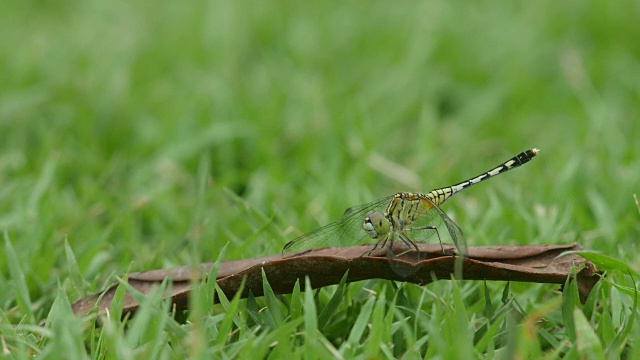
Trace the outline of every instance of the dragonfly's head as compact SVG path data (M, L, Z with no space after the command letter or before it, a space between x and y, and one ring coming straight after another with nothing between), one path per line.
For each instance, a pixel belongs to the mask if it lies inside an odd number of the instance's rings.
M364 230L371 238L375 239L389 232L390 227L388 219L381 212L377 211L369 211L366 215L362 226Z

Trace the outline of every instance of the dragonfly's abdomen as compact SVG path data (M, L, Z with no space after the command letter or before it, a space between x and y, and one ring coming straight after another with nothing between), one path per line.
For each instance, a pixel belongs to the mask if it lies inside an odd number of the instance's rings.
M536 156L539 150L537 149L530 149L519 154L508 160L499 166L491 170L477 176L473 178L451 186L433 190L425 195L436 205L439 206L455 194L460 191L473 185L510 170L519 166L529 161Z

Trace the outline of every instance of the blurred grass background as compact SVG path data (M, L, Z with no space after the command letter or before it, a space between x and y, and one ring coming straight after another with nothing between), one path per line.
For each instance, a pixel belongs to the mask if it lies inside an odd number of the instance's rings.
M346 208L401 191L424 192L472 177L531 147L541 148L540 156L521 168L459 194L443 207L466 232L468 245L578 243L633 264L638 263L638 212L632 198L640 183L640 35L638 2L552 1L506 4L435 1L388 2L202 1L189 2L125 1L10 1L0 13L0 199L0 227L14 246L42 318L55 294L58 279L68 275L63 244L68 241L93 292L119 273L213 261L228 241L227 259L256 257L279 252L286 240L338 218ZM0 287L11 289L7 260L0 256ZM15 304L15 293L3 290L0 303L5 310ZM246 203L236 201L224 189L237 193Z

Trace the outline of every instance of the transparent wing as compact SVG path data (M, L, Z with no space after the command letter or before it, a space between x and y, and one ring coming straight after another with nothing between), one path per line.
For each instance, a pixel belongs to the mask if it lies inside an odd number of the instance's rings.
M442 243L453 243L457 250L459 255L466 256L467 254L466 242L460 227L437 206L426 197L425 197L418 208L412 222L399 231L391 235L392 236L387 247L386 255L392 270L397 274L403 277L411 276L416 269L402 264L395 260L407 261L414 264L426 258L425 255L415 250L415 245L419 243L439 242Z
M461 229L441 208L433 203L429 198L425 197L424 199L425 208L429 207L425 212L424 216L418 221L414 221L414 227L419 227L422 221L427 222L423 226L428 225L432 225L438 228L439 234L441 238L440 240L446 243L449 238L457 249L459 254L465 256L467 253L467 247L465 238ZM419 231L418 233L425 233L421 236L426 236L429 240L433 235L434 231ZM417 234L415 241L425 241L420 239L420 235Z
M357 206L347 209L343 215L338 221L331 223L299 237L291 241L284 246L282 254L291 256L301 254L309 250L330 247L347 247L364 242L371 243L376 241L366 234L362 227L363 222L367 213L372 210L384 212L390 201L393 196L389 196L364 205Z
M455 245L460 256L467 257L468 255L466 240L460 227L441 210L442 209L437 208L441 217L442 217L454 244Z
M425 196L421 198L420 205L416 210L416 214L410 224L405 225L403 234L413 242L433 243L439 241L442 243L452 243L457 249L460 254L466 254L466 242L461 229L453 220L446 215L446 213Z

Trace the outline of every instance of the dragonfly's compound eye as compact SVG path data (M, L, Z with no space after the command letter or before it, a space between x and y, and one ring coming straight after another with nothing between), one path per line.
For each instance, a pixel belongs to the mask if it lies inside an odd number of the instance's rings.
M375 239L378 235L373 226L369 217L367 215L364 220L363 225L362 225L364 230L370 237Z
M368 235L372 238L375 239L382 235L388 233L389 229L389 221L381 212L377 211L371 211L367 213L363 223L363 228Z

